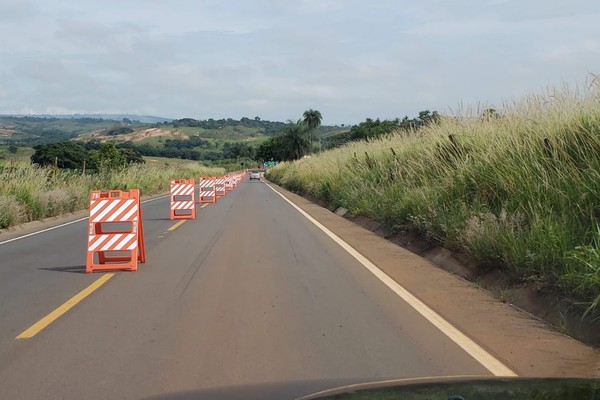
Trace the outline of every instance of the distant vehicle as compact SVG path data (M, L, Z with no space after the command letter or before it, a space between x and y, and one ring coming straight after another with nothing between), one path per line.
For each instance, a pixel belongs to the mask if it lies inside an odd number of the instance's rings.
M255 179L260 180L261 175L260 171L252 170L251 170L249 174L249 180L251 180Z

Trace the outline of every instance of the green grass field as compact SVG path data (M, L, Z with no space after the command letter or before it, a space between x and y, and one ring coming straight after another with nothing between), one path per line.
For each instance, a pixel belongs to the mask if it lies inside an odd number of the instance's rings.
M15 162L20 162L29 161L31 156L34 152L33 148L27 147L18 147L16 154L10 153L8 145L0 145L0 165L6 165L10 164L12 158Z
M174 158L154 157L144 156L143 158L148 166L156 167L171 166L196 166L201 164L197 161Z

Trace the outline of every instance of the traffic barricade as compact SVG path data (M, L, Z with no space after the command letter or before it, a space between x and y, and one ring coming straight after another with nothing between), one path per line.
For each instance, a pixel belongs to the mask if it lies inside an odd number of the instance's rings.
M216 197L221 197L226 196L227 192L226 187L226 177L222 176L224 177L217 177L216 180L215 187L215 191Z
M243 180L243 174L242 172L238 172L236 175L236 179L238 184L242 182Z
M225 178L225 188L227 192L232 191L233 191L234 187L234 180L232 176L231 175L227 175Z
M90 211L88 223L88 239L86 263L86 273L102 270L122 270L137 271L138 262L144 263L146 259L142 214L139 190L133 189L129 191L90 191Z
M198 201L201 203L214 203L217 201L216 190L216 185L217 177L203 177L199 179L199 192Z
M170 182L170 214L171 220L178 219L195 219L196 217L195 194L194 179L184 180L186 179L172 179Z

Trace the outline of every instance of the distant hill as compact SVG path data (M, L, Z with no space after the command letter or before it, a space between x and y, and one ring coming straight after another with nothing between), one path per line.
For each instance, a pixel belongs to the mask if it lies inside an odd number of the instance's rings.
M99 119L117 121L122 121L123 119L127 119L131 121L137 121L141 123L163 123L172 121L172 118L153 116L149 116L130 114L66 114L62 115L40 114L16 115L18 114L7 114L5 115L0 115L0 117L30 117L37 118L70 119Z
M256 118L198 120L190 118L148 123L139 122L139 116L123 114L108 115L104 114L86 115L81 114L65 116L0 116L0 144L27 147L50 143L74 140L84 143L91 142L113 142L121 146L134 147L145 156L158 156L174 158L185 158L212 161L231 158L250 157L258 146L270 137L278 135L286 126L285 122L263 120ZM328 148L332 137L349 128L321 126L314 134L314 139L320 148Z
M0 116L0 143L10 143L22 146L33 146L39 144L57 142L69 140L85 133L102 130L108 130L123 122L121 121L98 118L81 117L76 119L71 117L69 118L58 118L54 116L41 117L25 116Z

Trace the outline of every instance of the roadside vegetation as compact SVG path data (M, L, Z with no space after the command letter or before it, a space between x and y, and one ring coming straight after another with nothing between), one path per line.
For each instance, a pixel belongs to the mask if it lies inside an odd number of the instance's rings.
M168 165L153 166L142 164L120 164L123 156L111 159L105 154L103 159L99 158L100 167L97 171L84 173L80 170L72 169L62 169L51 166L45 167L28 163L16 163L12 166L0 167L0 228L6 228L26 222L38 220L62 214L87 209L89 200L89 191L94 190L119 190L140 189L142 195L150 195L169 191L169 179L185 179L219 175L225 171L221 168L209 168L195 162L183 163L175 163Z
M296 192L313 196L325 202L332 208L345 207L355 215L364 215L384 223L391 231L415 233L450 249L466 253L477 261L482 271L498 268L515 283L528 283L544 289L561 292L598 314L600 298L600 83L597 78L585 88L550 90L504 106L502 113L491 109L468 116L452 117L436 115L414 126L394 129L393 133L371 136L366 140L349 142L338 148L294 162L281 164L266 174L269 179Z
M280 135L270 138L262 143L256 150L256 159L264 161L285 161L296 160L314 152L314 131L321 126L322 114L318 110L309 109L303 113L303 119L299 120L295 123L289 121L281 130Z

